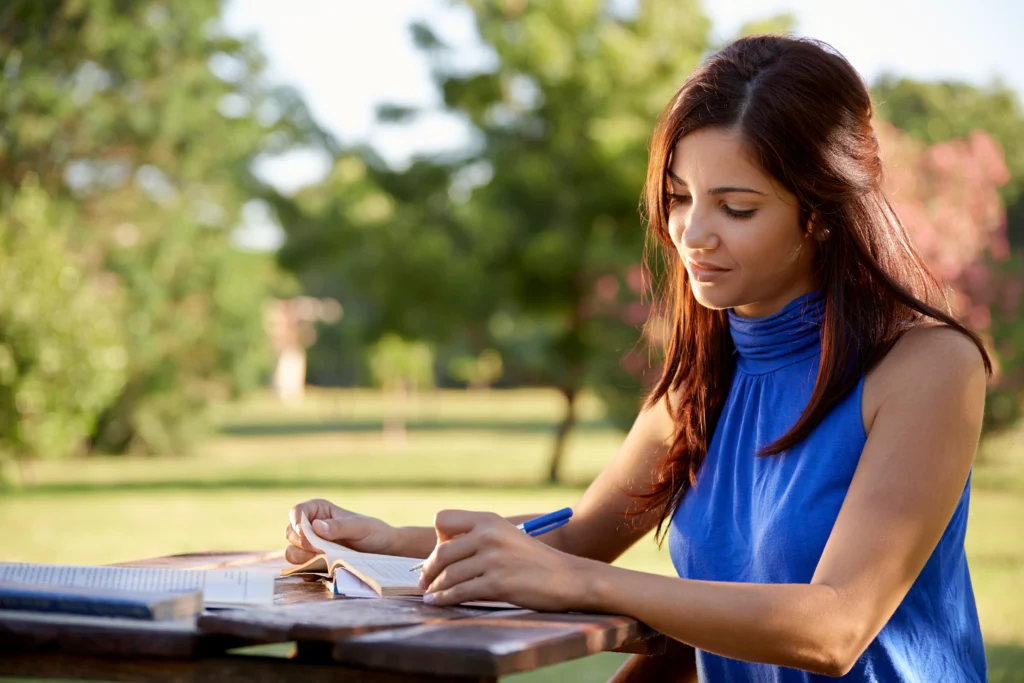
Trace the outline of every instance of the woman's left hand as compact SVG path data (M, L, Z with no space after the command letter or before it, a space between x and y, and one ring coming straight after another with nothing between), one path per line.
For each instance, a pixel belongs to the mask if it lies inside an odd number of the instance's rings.
M510 602L522 607L542 611L565 611L582 609L585 596L580 574L588 560L561 552L535 539L505 519L493 513L450 510L439 512L435 518L438 543L422 569L420 586L426 589L425 602L438 605L454 605L464 602L481 600Z

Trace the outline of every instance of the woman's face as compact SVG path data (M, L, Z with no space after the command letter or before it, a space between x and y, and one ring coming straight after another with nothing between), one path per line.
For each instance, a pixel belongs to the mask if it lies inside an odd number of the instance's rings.
M763 317L777 312L792 300L814 289L812 274L815 240L799 226L799 209L797 199L749 159L742 146L739 132L731 129L704 128L684 136L674 148L667 178L670 236L685 264L692 290L699 304L714 309L734 308L738 314L750 317Z

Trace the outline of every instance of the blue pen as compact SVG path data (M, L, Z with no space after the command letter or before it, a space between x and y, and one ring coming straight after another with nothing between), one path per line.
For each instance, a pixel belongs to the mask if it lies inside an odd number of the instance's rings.
M566 523L573 513L572 508L564 508L562 509L519 524L516 527L522 530L533 536L552 530Z
M573 512L571 508L565 508L519 524L516 528L526 532L531 536L538 536L554 530L566 524L572 516ZM421 570L426 561L424 561L410 568L410 571L416 571Z

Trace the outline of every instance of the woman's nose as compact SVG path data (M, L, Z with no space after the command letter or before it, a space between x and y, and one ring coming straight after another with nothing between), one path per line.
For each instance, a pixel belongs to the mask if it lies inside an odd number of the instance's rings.
M700 211L693 209L685 216L680 216L681 221L679 238L677 242L680 246L692 251L713 249L718 246L719 238L706 216L702 216Z

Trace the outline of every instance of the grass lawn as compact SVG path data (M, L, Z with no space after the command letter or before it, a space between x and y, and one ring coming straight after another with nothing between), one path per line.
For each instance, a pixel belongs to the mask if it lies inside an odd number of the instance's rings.
M314 391L300 408L285 408L266 395L217 410L220 429L194 456L173 459L109 458L39 463L34 486L0 492L0 560L102 563L196 550L280 547L288 507L310 497L322 497L398 524L428 524L436 510L448 507L492 510L503 514L542 512L573 504L587 483L615 453L622 435L601 423L600 405L589 399L582 404L582 425L570 441L563 471L565 484L553 487L542 484L560 403L556 393L537 390L495 391L484 394L443 390L421 398L409 411L410 427L405 443L384 442L379 428L387 407L376 391ZM988 645L992 683L1024 680L1024 449L1023 431L987 439L982 448L984 463L976 466L968 542L968 551L980 615ZM626 656L606 654L506 679L519 682L605 680ZM648 538L629 551L618 563L638 570L673 574L669 559Z

